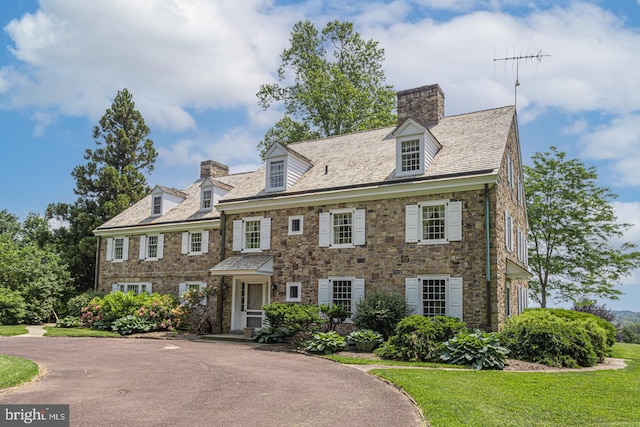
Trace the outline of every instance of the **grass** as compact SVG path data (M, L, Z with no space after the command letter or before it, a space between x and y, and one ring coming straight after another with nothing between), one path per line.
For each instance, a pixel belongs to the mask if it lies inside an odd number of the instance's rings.
M28 332L26 326L24 325L0 325L0 336L12 336L25 334Z
M342 356L338 354L331 355L321 356L323 357L343 364L364 365L377 365L400 366L422 367L437 368L460 369L470 369L470 367L459 365L455 365L439 363L421 362L415 362L395 360L374 360L356 357Z
M109 331L103 331L85 328L65 328L49 327L45 326L45 336L50 337L122 337L117 333Z
M0 389L11 387L30 380L40 372L37 364L29 360L5 355L0 355Z
M490 427L525 426L640 426L640 406L638 402L638 385L640 381L640 344L614 344L613 357L626 358L627 369L581 372L554 373L534 372L521 373L515 372L466 370L462 371L438 370L379 369L370 372L398 385L413 397L433 427L476 426Z

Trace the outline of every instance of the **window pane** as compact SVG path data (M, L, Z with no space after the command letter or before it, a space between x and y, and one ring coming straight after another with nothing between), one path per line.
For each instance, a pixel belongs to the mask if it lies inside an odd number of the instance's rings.
M333 244L352 244L352 213L348 213L339 213L333 214Z
M202 234L203 233L200 232L196 233L192 233L190 234L191 238L191 252L201 252L202 250Z
M332 280L332 303L341 305L351 314L351 304L352 282L351 280Z
M440 240L445 239L445 205L437 205L435 206L423 206L422 210L423 240Z
M254 221L245 221L245 249L260 249L260 220Z
M115 238L114 241L114 248L113 259L119 260L123 260L123 255L124 239L122 238Z
M446 315L446 279L427 279L423 281L422 291L423 309L423 314L429 317Z
M159 196L157 196L153 198L153 213L154 215L158 215L161 214L161 206L162 198Z
M274 161L270 163L270 188L279 188L284 187L284 160Z
M205 208L211 208L212 196L212 191L210 190L205 190L203 191L202 200L202 207Z
M291 226L291 230L292 232L296 232L300 231L300 219L292 219Z
M158 254L158 236L148 236L147 239L147 258L157 258Z
M409 141L403 141L401 144L402 168L402 171L414 171L420 169L420 159L419 144L419 140L413 140Z

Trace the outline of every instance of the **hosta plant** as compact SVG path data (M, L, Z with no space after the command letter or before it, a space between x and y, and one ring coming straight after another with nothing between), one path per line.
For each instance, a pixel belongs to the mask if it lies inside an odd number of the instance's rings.
M334 331L330 331L328 332L323 332L315 334L312 339L308 340L305 347L307 351L327 354L328 355L345 348L347 344L345 338Z
M384 341L383 336L379 333L375 331L368 329L362 329L351 332L347 337L347 342L355 344L358 351L367 352L371 352Z
M486 369L504 369L506 356L510 351L500 345L497 333L489 333L478 330L471 333L461 333L444 343L444 347L441 353L440 358L447 363L461 365L470 365L477 370Z
M148 332L154 328L155 324L149 320L133 315L127 315L112 322L111 326L112 330L122 335L127 335L135 333Z

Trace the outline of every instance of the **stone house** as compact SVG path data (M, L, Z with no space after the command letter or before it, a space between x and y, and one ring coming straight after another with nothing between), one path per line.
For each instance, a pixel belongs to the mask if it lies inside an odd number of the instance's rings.
M191 286L215 286L215 329L225 332L263 325L262 304L275 302L343 304L351 311L359 299L376 290L403 294L418 314L459 317L471 327L497 331L506 318L523 310L527 304L527 222L516 111L511 106L448 117L444 115L444 95L438 84L398 92L398 125L287 145L273 144L266 153L264 165L254 172L230 175L226 166L212 161L202 162L200 179L183 191L157 186L150 195L94 231L99 238L97 288L101 290L148 291L179 294Z

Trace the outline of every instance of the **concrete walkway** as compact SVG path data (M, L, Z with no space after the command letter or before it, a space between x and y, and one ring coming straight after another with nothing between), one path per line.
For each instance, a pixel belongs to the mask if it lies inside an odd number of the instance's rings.
M13 336L18 338L25 337L43 337L46 332L44 328L44 326L55 326L55 324L51 323L50 324L36 325L27 325L26 327L28 331L28 333L27 334L17 335Z

